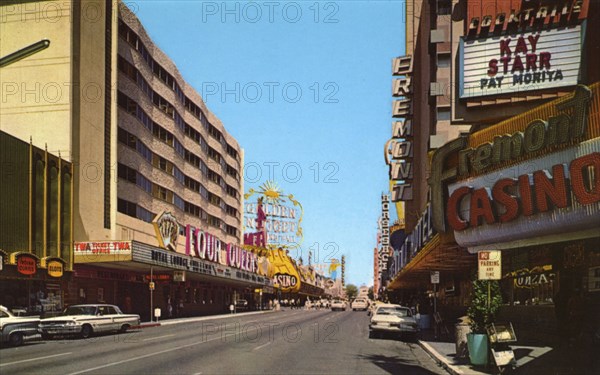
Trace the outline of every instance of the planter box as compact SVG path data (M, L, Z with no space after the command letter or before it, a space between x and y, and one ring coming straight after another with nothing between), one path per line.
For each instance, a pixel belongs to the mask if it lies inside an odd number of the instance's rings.
M469 358L472 365L476 365L481 366L488 364L489 346L488 341L488 336L485 334L478 334L468 333L467 336L467 343L469 354Z

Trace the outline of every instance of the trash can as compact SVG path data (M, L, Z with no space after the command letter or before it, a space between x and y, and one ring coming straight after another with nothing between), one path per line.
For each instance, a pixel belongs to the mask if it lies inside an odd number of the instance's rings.
M461 317L455 325L455 340L456 358L465 358L468 356L467 339L467 334L471 332L471 329L468 323L467 324L468 318L466 317Z

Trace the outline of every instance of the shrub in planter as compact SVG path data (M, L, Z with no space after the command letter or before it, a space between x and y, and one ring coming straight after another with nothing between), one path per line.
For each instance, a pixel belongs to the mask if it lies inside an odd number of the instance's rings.
M472 364L477 365L485 365L488 361L488 347L487 328L490 324L495 322L496 316L502 303L502 299L498 282L494 280L474 280L471 295L471 302L467 310L467 314L471 331L467 336L467 341L470 359Z

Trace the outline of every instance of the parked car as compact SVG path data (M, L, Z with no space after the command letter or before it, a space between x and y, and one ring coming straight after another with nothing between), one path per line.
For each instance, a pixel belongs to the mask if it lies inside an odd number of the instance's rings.
M245 311L249 310L249 305L247 300L243 299L238 299L240 300L235 301L235 310L238 311Z
M140 325L140 316L136 314L124 314L116 305L102 304L83 304L81 305L73 305L65 309L61 316L43 319L40 321L39 330L43 339L49 339L56 335L78 335L83 338L89 338L93 333L116 331L125 332L132 327Z
M333 311L340 310L345 311L347 307L345 301L341 299L333 299L331 303L331 311Z
M387 333L399 335L407 335L412 339L416 338L416 335L418 331L418 324L410 308L394 304L379 304L375 309L371 318L369 326L369 337L371 338L377 335Z
M7 308L0 305L0 331L1 333L0 342L3 346L6 342L12 346L17 346L22 345L24 341L24 337L38 334L38 325L40 321L39 317L20 317L16 316Z
M365 311L367 310L369 305L367 300L362 298L357 298L352 302L351 307L353 311L361 310Z

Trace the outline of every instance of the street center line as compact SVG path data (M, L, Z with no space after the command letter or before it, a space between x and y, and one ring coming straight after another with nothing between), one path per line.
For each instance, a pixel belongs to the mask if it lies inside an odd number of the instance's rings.
M35 358L18 361L6 363L2 363L1 362L0 367L23 363L34 361L61 356L69 355L73 353L71 352L67 352L69 353L64 353Z
M268 343L259 346L253 349L253 351L255 351L267 346L271 344L273 342L271 341L266 342Z
M67 375L76 375L93 371L109 367L142 359L154 356L161 354L167 353L185 348L194 346L206 343L211 341L224 339L222 338L237 334L232 334L210 339L170 348L160 351L151 353L136 357L130 358L123 360L102 365L75 372ZM254 329L251 331L255 331L258 329Z
M168 334L170 335L166 335L155 337L143 339L142 341L150 341L159 339L169 337L176 336L173 334Z

